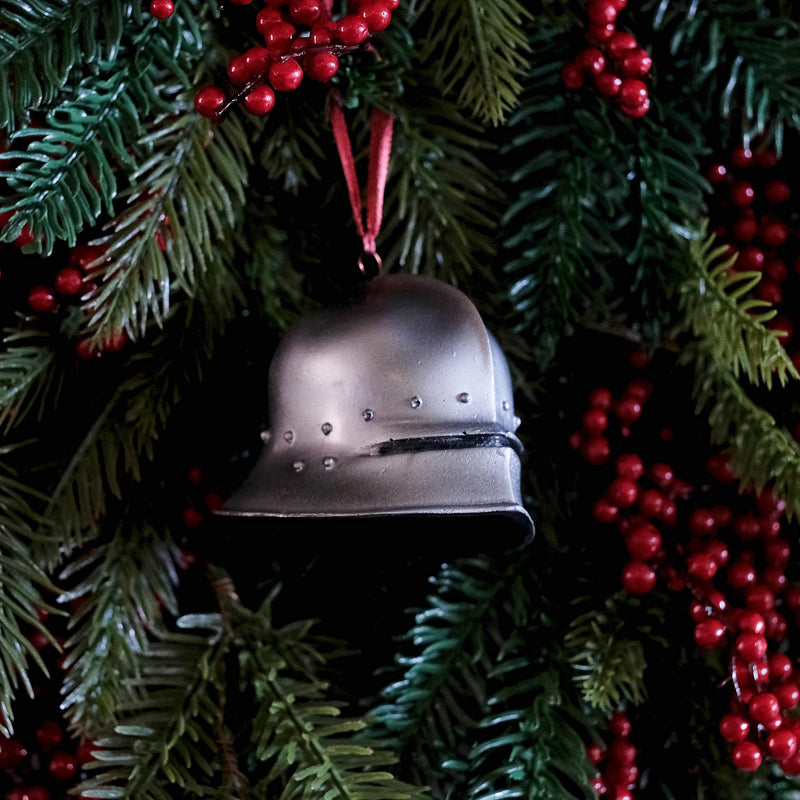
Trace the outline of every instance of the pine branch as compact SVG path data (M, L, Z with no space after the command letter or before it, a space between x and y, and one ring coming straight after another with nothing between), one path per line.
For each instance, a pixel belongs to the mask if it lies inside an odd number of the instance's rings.
M367 726L361 718L341 718L341 703L326 697L327 685L316 676L325 658L307 638L310 623L296 623L283 629L273 628L271 617L271 595L255 613L243 607L233 591L229 590L224 598L223 616L228 618L239 649L239 662L242 678L255 692L256 712L252 721L251 736L254 758L263 764L252 794L257 797L288 799L321 797L327 800L405 800L422 796L422 790L398 780L385 767L396 761L392 753L376 748L355 734Z
M515 107L522 89L521 78L527 66L527 54L530 48L523 23L531 14L522 3L511 0L429 0L420 4L420 12L430 10L430 15L420 14L426 28L421 60L431 62L429 66L438 77L444 96L457 89L459 106L484 122L496 125L503 123L509 111Z
M730 122L733 143L738 143L741 136L747 144L753 137L764 135L763 145L774 145L779 155L782 151L786 128L800 128L800 54L800 24L793 16L791 7L777 9L762 0L736 3L726 2L687 3L682 0L666 0L648 5L654 16L654 29L665 31L670 39L670 52L676 62L685 66L680 75L683 90L689 94L707 98L706 106L717 110L722 119Z
M4 348L0 353L0 426L7 432L20 423L31 413L40 421L46 409L57 402L62 384L62 376L57 367L54 350L47 335L32 329L9 331L3 342Z
M679 288L680 309L685 319L684 325L699 339L719 366L730 371L736 379L742 373L754 384L762 384L771 390L774 375L783 387L791 379L800 378L796 368L781 343L779 335L764 325L778 313L769 303L752 297L751 292L763 276L758 272L735 272L736 255L725 259L726 246L714 247L715 236L707 236L704 229L689 242L689 266L693 273Z
M718 364L705 346L701 344L685 351L684 361L693 361L695 372L694 393L696 412L708 415L711 443L727 446L731 462L743 491L753 486L758 492L768 485L787 502L787 516L798 515L800 509L800 448L789 432L782 427L770 413L751 399L731 372Z
M49 499L43 515L51 524L43 541L36 543L37 558L52 569L75 549L96 536L107 509L109 497L122 498L124 481L140 481L143 463L154 459L156 443L173 410L185 392L199 380L215 349L214 344L238 306L238 286L235 275L213 271L204 276L194 299L174 308L173 324L150 343L148 349L132 354L126 369L127 377L110 395L92 420L67 461L63 463L55 485L48 491Z
M101 3L92 0L6 0L0 10L0 128L13 132L16 128L27 124L30 112L53 103L75 67L109 60L120 45L124 26L133 8L117 0Z
M564 642L573 671L573 678L585 702L604 715L625 704L639 704L648 696L644 673L647 665L642 640L631 635L632 631L626 630L625 612L616 607L620 598L610 597L604 601L605 610L593 609L574 618L564 638ZM635 631L641 635L646 635L644 631Z
M234 228L240 223L245 199L244 188L248 178L249 146L241 123L233 117L214 130L209 122L190 111L190 97L183 96L174 116L160 117L138 143L141 148L151 150L151 156L129 177L133 187L124 194L125 209L109 224L110 232L96 242L106 247L105 257L93 272L99 283L97 291L85 299L85 310L90 314L89 327L98 340L124 328L143 335L151 318L161 326L168 316L173 293L180 290L192 296L205 273L219 271L230 272L230 263L225 261Z
M159 641L151 643L140 662L140 675L127 683L137 698L118 708L118 722L112 734L98 738L93 756L96 760L85 768L97 772L75 789L88 798L135 798L139 800L172 800L176 793L209 797L219 796L214 788L218 745L213 736L218 720L218 698L225 681L224 657L230 642L223 634L220 615L204 614L183 618L182 626L199 632L163 635Z
M590 800L596 796L590 782L594 769L586 757L585 741L579 733L581 715L577 708L573 708L560 686L559 672L537 661L532 663L530 647L521 647L515 656L499 666L491 676L503 687L489 698L490 713L481 721L483 740L473 748L468 761L472 779L464 796L469 800L497 800L546 797L555 800L569 800L580 797Z
M131 519L132 512L128 509L109 542L95 546L85 555L72 562L59 576L62 585L73 585L58 598L61 603L80 602L79 610L70 618L71 635L64 646L67 653L64 663L66 673L61 689L64 699L61 706L72 728L83 738L94 738L103 729L112 727L119 707L130 698L127 682L136 675L140 658L146 651L153 628L158 626L163 606L171 615L177 615L177 603L174 591L178 581L176 565L180 564L180 553L168 535L156 530L147 522L138 522Z
M102 212L111 213L117 189L116 165L131 168L133 163L125 145L125 131L138 129L138 110L126 91L128 70L114 60L100 65L103 76L90 76L69 91L66 96L46 117L47 127L23 128L10 136L10 145L18 147L27 140L26 149L8 151L2 155L3 161L15 161L15 167L0 172L12 192L2 205L2 211L15 210L14 218L3 231L4 240L10 241L17 237L24 226L28 226L34 238L32 248L50 255L57 240L65 240L71 246L75 244L77 235L85 225L93 225Z
M387 189L383 228L380 240L386 244L380 248L387 270L398 266L405 271L433 273L446 280L463 281L465 275L479 274L487 269L495 250L493 235L502 210L503 194L492 171L481 158L488 157L488 146L479 129L465 120L453 105L431 94L428 87L418 86L408 88L407 102L398 112L393 141L391 172Z
M447 769L442 766L443 758L463 756L463 741L470 739L487 709L486 680L497 656L514 632L527 619L529 598L520 578L528 558L523 555L503 569L483 559L468 560L444 567L435 580L437 593L428 599L428 607L416 614L414 626L407 636L418 652L414 655L397 657L397 664L406 670L402 678L386 687L382 694L383 702L369 712L374 734L384 740L418 782L448 780Z
M36 517L31 505L38 498L4 465L0 463L0 735L9 736L13 733L14 701L20 687L32 698L35 690L28 674L31 661L47 676L47 668L30 637L30 632L35 631L44 636L56 647L56 642L41 621L40 612L59 613L43 599L43 592L55 592L55 587L32 555L30 545L34 535L31 523Z

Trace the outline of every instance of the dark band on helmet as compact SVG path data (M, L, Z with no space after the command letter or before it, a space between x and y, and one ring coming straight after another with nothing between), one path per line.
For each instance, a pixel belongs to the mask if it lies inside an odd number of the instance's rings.
M373 445L370 449L370 455L387 455L404 453L458 449L497 448L509 447L519 454L523 451L523 445L517 437L509 433L484 433L470 434L461 434L397 439L393 439Z

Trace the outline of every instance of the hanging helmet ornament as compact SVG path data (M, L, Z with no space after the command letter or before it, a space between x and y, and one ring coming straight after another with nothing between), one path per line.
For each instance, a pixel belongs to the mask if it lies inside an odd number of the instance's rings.
M515 519L530 538L534 527L521 501L520 441L514 433L520 422L514 413L511 378L505 357L471 301L456 288L431 277L386 273L367 281L357 302L311 314L292 327L275 352L269 371L269 432L264 435L265 447L250 475L218 513L249 517L378 517L388 515L458 515L503 514Z

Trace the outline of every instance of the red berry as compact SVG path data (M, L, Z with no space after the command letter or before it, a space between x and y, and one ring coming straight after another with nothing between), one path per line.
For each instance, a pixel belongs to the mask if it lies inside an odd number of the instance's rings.
M586 35L586 39L589 44L596 46L600 46L607 42L614 33L616 29L615 23L609 23L605 25L598 25L590 24L587 29Z
M728 177L728 171L725 165L720 163L714 163L709 168L706 174L706 178L713 186L724 182Z
M621 454L615 461L615 470L618 477L634 481L642 477L644 473L644 466L640 457L635 454Z
M65 267L56 274L54 283L56 291L63 295L73 295L79 293L83 285L83 276L80 270L74 267Z
M72 754L65 751L56 751L51 758L48 765L48 770L55 779L63 781L67 781L75 777L79 766L76 757Z
M660 514L660 518L666 525L671 527L677 524L677 506L674 500L667 498L664 499L662 509Z
M734 149L731 155L731 161L734 166L739 167L746 167L752 164L754 156L752 150L744 145L740 145Z
M767 752L774 758L779 761L785 760L792 756L797 750L798 744L797 736L790 730L779 730L770 733L767 739Z
M627 51L635 49L638 45L636 38L630 33L619 31L610 36L607 43L607 49L612 58L617 59L621 57Z
M702 580L712 580L718 569L718 564L709 553L698 553L690 556L687 560L687 571L693 576Z
M39 313L51 311L56 307L56 300L54 292L50 287L42 285L36 285L28 292L28 304L32 311Z
M287 21L282 21L274 24L269 27L265 35L265 42L270 52L280 55L286 53L290 49L292 41L296 33L296 27Z
M778 248L785 244L788 239L789 233L789 228L784 224L777 220L771 220L761 225L759 233L762 242L769 248Z
M639 493L638 502L639 509L643 516L650 518L656 518L660 516L662 512L664 504L664 498L657 490L651 489L647 489Z
M190 528L196 528L200 526L204 519L203 515L196 509L192 507L187 507L182 513L182 520L183 524Z
M755 271L762 270L766 262L766 255L763 249L753 245L744 247L740 250L735 265L736 269L742 271Z
M586 747L586 754L591 763L598 764L602 761L605 755L605 750L597 744L592 744Z
M645 76L650 70L652 65L652 58L646 50L639 48L625 51L619 61L619 67L623 77L630 78L637 78Z
M610 391L604 388L597 388L590 393L588 400L588 404L593 407L601 408L607 411L610 410L613 401L613 397Z
M200 89L195 96L194 103L196 111L202 116L208 118L214 117L223 107L227 98L225 92L220 88L216 86L207 86Z
M571 62L563 65L560 70L560 75L562 82L567 89L573 90L582 87L584 83L584 74L582 68Z
M641 523L632 527L625 539L626 546L632 559L639 561L646 561L654 557L660 550L662 546L662 538L657 528L651 524L647 523Z
M596 407L590 407L584 413L582 417L582 428L587 434L595 436L600 434L608 427L608 417L605 411Z
M704 604L697 601L692 601L689 608L690 617L694 623L699 623L705 621L711 616L712 611L710 606Z
M640 417L643 409L642 404L638 398L629 395L621 398L614 406L614 411L617 417L624 423L632 423Z
M762 764L762 753L757 744L749 741L742 741L734 746L731 757L733 764L739 769L743 771L755 771Z
M783 292L780 286L770 281L763 281L758 284L756 294L758 298L774 305L780 304L783 299Z
M302 69L297 61L293 59L289 59L285 61L273 64L269 71L269 76L270 82L276 91L291 91L297 88L303 80L303 73Z
M603 71L606 63L605 58L599 49L590 47L582 50L574 59L574 63L587 74L597 75Z
M727 565L730 556L730 552L726 543L720 540L715 539L710 541L706 545L705 552L712 557L719 567L723 567Z
M592 513L594 517L598 522L605 523L613 522L617 518L619 509L611 503L606 498L600 498L593 504Z
M773 180L767 183L764 188L764 194L769 203L776 205L781 204L789 200L791 196L791 190L788 184L784 180Z
M0 768L8 769L12 769L21 763L28 754L27 750L23 746L17 739L0 737Z
M260 84L245 96L244 101L244 105L247 111L257 116L262 116L271 111L275 103L275 95L273 90L265 84Z
M732 232L735 240L742 243L751 241L755 238L759 231L759 224L754 216L749 216L741 215L733 225Z
M79 744L76 751L76 757L78 758L79 764L83 765L95 760L92 752L100 749L96 743L88 739L84 739Z
M152 15L158 19L165 19L171 16L174 12L174 3L170 0L151 0L149 8Z
M663 488L668 486L674 481L674 474L672 468L668 465L660 462L656 462L651 466L649 472L654 481Z
M776 283L781 284L785 281L788 275L788 268L784 260L776 258L772 258L767 260L764 267L764 272L765 276Z
M621 581L624 589L632 594L644 594L648 593L654 589L656 584L657 578L656 573L646 564L641 562L633 561L627 564L624 568L621 577Z
M74 349L77 356L83 360L93 360L101 357L102 351L92 339L91 337L84 337L75 341Z
M800 702L800 689L794 682L786 682L778 685L773 688L773 693L776 697L782 709L791 710L797 707Z
M310 79L324 83L334 76L338 70L339 66L338 58L334 54L322 52L323 53L317 53L308 58L304 63L305 72Z
M36 729L35 734L37 740L42 748L49 751L58 745L64 739L64 733L60 726L55 721L45 721Z
M730 566L727 572L727 583L733 588L742 589L755 583L757 576L755 569L751 563L739 560Z
M779 716L781 711L779 702L776 696L772 692L756 693L748 703L748 712L751 718L756 722L765 723L772 721Z
M773 151L769 150L763 150L754 154L757 165L765 169L770 169L778 165L778 155Z
M629 765L635 762L637 753L636 748L627 738L621 737L615 737L608 748L608 760L616 765Z
M698 623L695 627L694 632L694 639L698 646L704 649L713 649L721 643L725 635L726 631L725 625L720 621L716 619L711 618Z
M648 99L648 91L646 85L640 80L633 78L625 78L622 82L618 97L621 103L626 106L638 106Z
M310 26L319 19L322 9L322 4L317 0L292 0L289 5L289 14L293 21L299 25Z
M793 665L791 660L785 654L779 653L772 653L769 658L769 664L770 674L773 679L778 680L788 679L793 674Z
M737 637L735 645L737 653L743 658L748 661L755 661L762 658L766 654L768 645L764 635L748 631L745 631Z
M265 36L269 28L276 23L283 21L282 13L276 8L267 7L260 10L256 17L256 30L263 36Z
M607 726L610 733L617 737L629 737L632 731L632 725L627 715L621 711L617 711L612 713Z
M750 728L750 724L748 720L740 715L733 713L729 713L722 718L719 725L720 733L725 740L732 743L740 742L747 738Z
M752 515L745 515L734 520L733 526L736 533L742 541L751 541L760 537L761 531L761 525L759 519Z
M610 457L610 446L608 440L602 436L590 436L585 439L581 447L581 453L586 462L592 465L597 466L605 464Z
M127 332L123 329L119 331L110 333L103 339L101 348L103 352L116 352L122 349L127 342Z
M613 97L618 95L622 80L619 76L608 72L600 72L599 74L595 74L594 79L595 85L600 93L608 97Z
M746 181L737 181L730 187L730 200L737 206L743 207L751 205L755 198L755 191L752 185Z
M741 631L748 631L757 634L764 634L766 627L763 616L754 611L748 610L742 610L737 616L737 622L738 626Z
M600 26L604 26L615 22L619 11L611 0L591 0L587 8L587 14L590 21L593 25Z
M376 32L381 31L388 27L391 21L391 11L386 3L381 0L373 0L373 2L369 2L362 6L359 12L366 22L370 32Z
M219 493L211 492L205 496L205 502L208 509L212 512L218 511L224 504L224 499Z
M750 608L760 612L769 611L773 609L775 605L775 595L773 591L764 585L757 584L748 588L745 593L746 605Z
M647 97L640 103L631 105L623 102L620 103L620 110L627 116L634 118L641 118L646 114L650 107L650 101Z
M343 44L352 46L360 44L366 40L369 36L370 31L366 22L362 17L353 15L345 15L339 20L337 34L338 38Z
M717 526L717 522L714 513L709 509L699 508L692 511L687 521L688 527L692 534L696 536L707 536L713 534Z
M637 498L639 489L637 484L633 481L622 478L616 478L609 486L606 494L609 500L619 508L628 508L634 504Z
M786 501L778 496L769 488L766 488L756 495L756 502L759 512L764 515L771 516L780 516L785 512L787 505Z

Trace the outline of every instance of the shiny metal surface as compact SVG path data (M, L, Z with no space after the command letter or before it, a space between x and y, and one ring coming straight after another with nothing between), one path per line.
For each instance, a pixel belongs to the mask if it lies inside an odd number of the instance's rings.
M398 274L377 276L367 283L363 297L353 304L308 315L289 331L273 356L269 376L269 433L255 469L219 513L236 516L318 517L322 516L351 517L409 514L506 514L532 533L533 525L521 502L519 444L508 363L493 336L486 329L474 305L459 290L434 278Z

